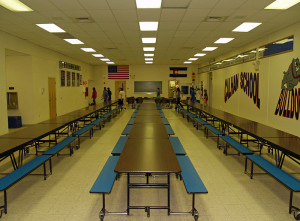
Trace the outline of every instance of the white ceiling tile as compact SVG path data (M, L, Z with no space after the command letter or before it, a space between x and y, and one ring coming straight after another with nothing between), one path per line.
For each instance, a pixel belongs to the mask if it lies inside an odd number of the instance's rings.
M168 22L171 21L177 21L177 22L181 20L184 15L184 14L186 10L184 9L162 9L161 18L160 16L160 21Z
M161 13L161 9L138 9L137 12L138 17L138 21L159 21Z
M192 0L189 6L189 9L211 9L217 4L219 0L212 0L206 1Z
M115 9L119 9L123 10L130 9L136 9L136 6L135 1L131 0L110 0L108 1L107 1L109 5L110 8L114 10Z
M179 23L177 22L159 22L158 30L159 32L164 31L176 31L178 27Z
M200 22L181 22L179 26L178 27L178 31L183 31L187 30L186 31L190 30L193 31L198 27L199 23Z
M81 18L90 17L89 13L84 9L80 9L82 10L64 10L64 14L67 16L71 18Z
M90 10L88 11L89 13L96 22L102 22L100 23L107 22L115 22L116 20L113 13L109 10Z
M53 10L57 10L57 7L51 2L47 0L38 1L36 0L22 0L22 2L31 8L35 11L42 11Z
M97 9L101 10L105 10L109 9L109 7L106 0L78 0L78 1L85 9L92 10L97 10Z
M51 2L58 8L56 9L63 10L80 10L84 8L76 1L64 0L48 0Z
M182 20L184 22L199 22L203 21L208 14L211 10L205 9L188 9L184 15L184 16Z
M113 10L113 13L115 17L118 22L131 22L136 21L136 22L138 21L137 17L136 10Z

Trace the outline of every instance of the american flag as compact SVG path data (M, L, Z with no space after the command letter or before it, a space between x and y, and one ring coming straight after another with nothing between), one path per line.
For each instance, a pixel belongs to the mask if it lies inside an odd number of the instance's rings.
M112 66L108 66L108 79L129 79L129 65L110 65Z

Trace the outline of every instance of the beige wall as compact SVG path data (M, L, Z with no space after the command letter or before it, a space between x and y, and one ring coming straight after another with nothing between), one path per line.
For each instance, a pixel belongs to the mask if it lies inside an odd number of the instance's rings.
M161 97L168 97L168 84L169 80L173 80L173 78L170 78L169 75L171 72L168 67L181 67L177 65L158 65L152 64L154 65L129 65L130 79L126 81L126 96L128 97L132 96L137 97L156 97L156 94L150 94L134 93L134 81L162 81L162 90ZM94 67L94 71L93 78L96 83L99 92L98 93L102 94L103 87L109 87L114 94L115 89L115 80L108 80L107 75L107 66L98 66ZM192 72L197 73L197 65L182 65L182 67L188 67L187 74L187 78L177 78L180 84L188 83L192 83ZM115 98L113 93L112 98Z
M28 124L34 124L49 119L48 77L56 78L57 115L61 115L83 107L87 106L89 101L84 95L83 86L77 87L60 87L60 76L59 61L64 61L81 66L80 72L83 76L83 80L91 79L93 69L92 66L50 50L43 48L13 36L0 32L0 114L0 134L4 134L8 131L7 127L7 116L6 93L9 86L14 86L18 92L19 100L21 105L19 110L8 113L11 115L21 115L24 120L23 123ZM7 56L11 53L6 54L6 49L29 55L22 58L22 56ZM44 93L41 92L43 88Z
M300 22L292 26L261 39L254 43L248 45L223 57L224 58L255 48L259 47L265 44L281 39L290 35L294 35L294 48L293 52L285 53L267 58L260 59L260 64L259 71L256 71L252 62L250 62L214 71L212 73L213 78L212 83L213 87L212 92L212 96L210 99L211 105L215 108L229 112L245 118L254 120L290 133L295 135L300 136L299 124L300 120L286 118L281 116L275 115L275 110L281 90L281 82L283 78L283 71L287 71L290 64L293 58L300 58ZM230 99L225 103L224 99L225 79L241 73L242 72L246 72L259 73L259 86L260 108L259 110L251 99L239 87L236 93L232 95ZM208 86L208 73L199 74L199 81L204 80ZM300 83L295 87L300 89Z

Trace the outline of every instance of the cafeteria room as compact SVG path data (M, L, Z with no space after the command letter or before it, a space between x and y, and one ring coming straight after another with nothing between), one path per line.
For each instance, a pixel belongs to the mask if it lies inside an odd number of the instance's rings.
M0 200L0 220L58 221L135 220L175 221L202 220L239 221L244 220L273 221L300 220L300 138L299 121L300 99L300 0L55 0L0 0Z

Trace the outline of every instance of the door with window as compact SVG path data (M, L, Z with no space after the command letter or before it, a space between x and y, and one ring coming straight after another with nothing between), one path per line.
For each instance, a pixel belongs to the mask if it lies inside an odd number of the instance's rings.
M126 96L127 96L126 91L126 81L115 81L115 100L118 100L119 98L119 88L123 88L123 92L124 91Z
M49 105L50 119L56 118L57 115L56 110L56 79L54 78L49 78L48 81L48 85L49 101Z

